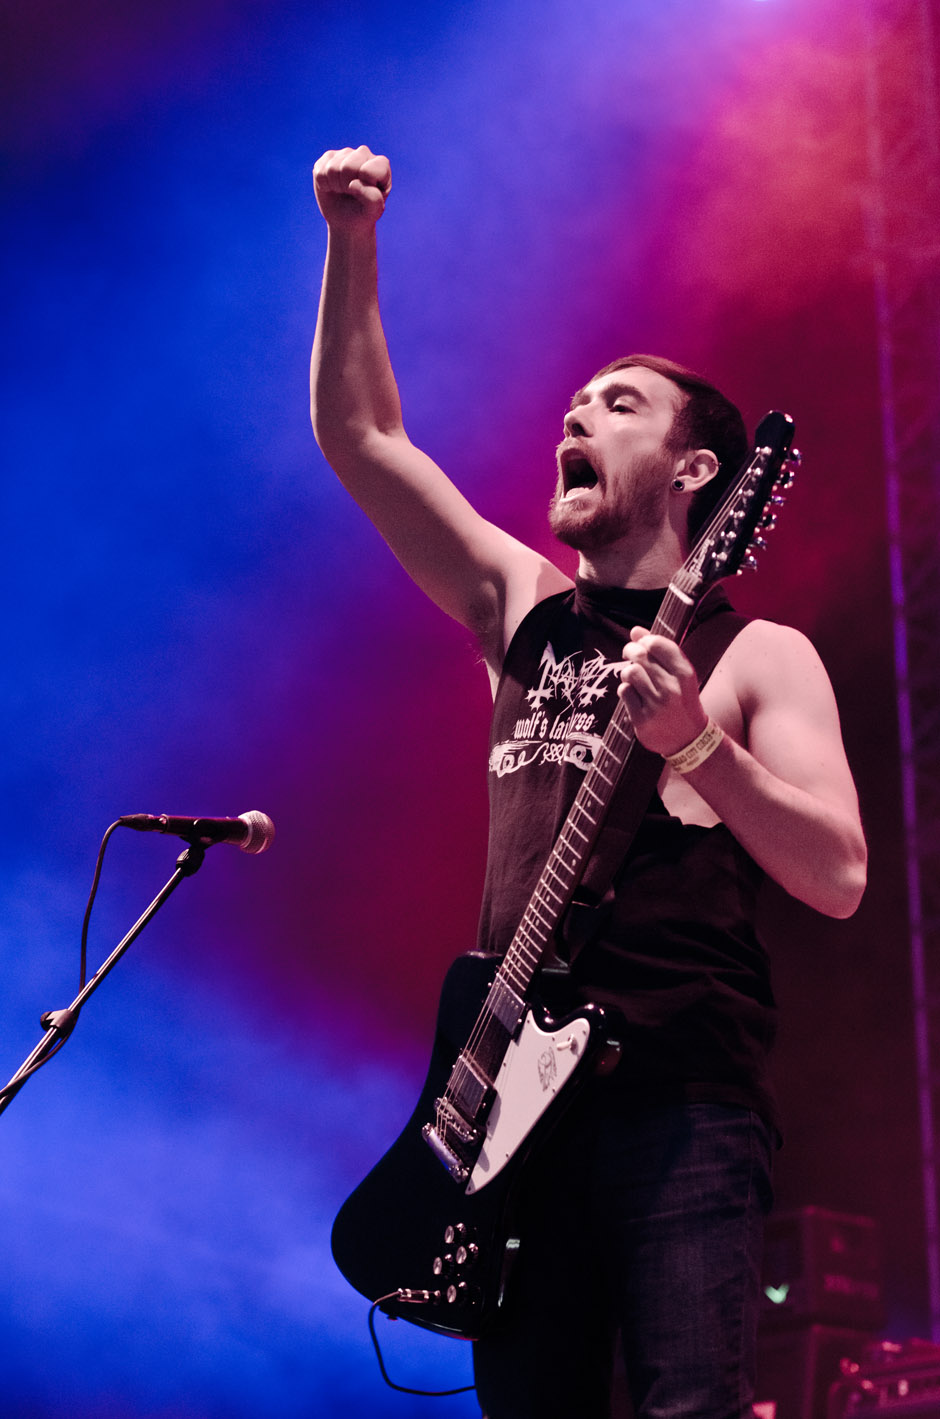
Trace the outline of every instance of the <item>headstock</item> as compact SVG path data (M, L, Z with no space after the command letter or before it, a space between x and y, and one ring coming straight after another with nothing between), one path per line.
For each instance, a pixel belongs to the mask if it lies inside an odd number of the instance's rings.
M758 554L766 546L766 534L775 526L777 512L800 464L800 454L792 448L794 424L789 415L772 410L758 425L752 449L725 497L697 541L683 570L690 575L697 590L736 573L756 567Z

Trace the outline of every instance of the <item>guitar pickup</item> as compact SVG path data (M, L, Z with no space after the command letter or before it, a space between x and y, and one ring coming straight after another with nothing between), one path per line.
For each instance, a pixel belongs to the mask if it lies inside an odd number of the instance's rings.
M438 1108L442 1106L448 1111L453 1110L463 1123L484 1117L492 1102L493 1093L491 1080L486 1076L475 1058L465 1049L458 1058L451 1072L444 1098L437 1101Z
M438 1160L458 1183L464 1183L469 1179L470 1169L444 1141L436 1129L431 1124L425 1124L421 1131L422 1136Z

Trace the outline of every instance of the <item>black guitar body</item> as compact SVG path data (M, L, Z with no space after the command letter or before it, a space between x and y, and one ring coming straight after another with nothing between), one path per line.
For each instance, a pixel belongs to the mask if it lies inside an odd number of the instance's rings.
M577 1069L552 1100L522 1144L492 1179L471 1193L451 1175L422 1137L422 1128L435 1117L435 1100L442 1094L458 1054L468 1038L499 964L497 957L472 952L455 960L444 982L429 1070L415 1111L398 1139L344 1203L331 1231L333 1256L344 1277L371 1302L383 1297L382 1310L449 1336L475 1340L492 1327L504 1303L512 1263L524 1238L524 1226L518 1229L513 1202L521 1171L535 1149L588 1078L615 1055L603 1009L587 1005L565 1020L554 1020L538 1008L531 1011L541 1029L559 1032L572 1022L588 1024L589 1044L581 1051Z

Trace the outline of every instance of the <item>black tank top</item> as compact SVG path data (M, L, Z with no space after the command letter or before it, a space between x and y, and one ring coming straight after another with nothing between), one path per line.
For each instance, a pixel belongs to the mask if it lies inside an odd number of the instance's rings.
M573 961L568 988L575 1000L615 1004L624 1019L624 1056L609 1085L640 1104L675 1098L737 1103L756 1109L776 1128L776 1113L766 1062L776 1026L768 959L754 928L756 895L764 874L723 825L707 828L686 825L668 814L656 795L615 882L614 904L600 929ZM664 592L631 591L578 582L575 588L539 603L522 622L508 649L495 701L489 753L490 832L479 941L482 950L503 953L511 940L572 801L604 731L615 702L623 646L633 625L651 626Z

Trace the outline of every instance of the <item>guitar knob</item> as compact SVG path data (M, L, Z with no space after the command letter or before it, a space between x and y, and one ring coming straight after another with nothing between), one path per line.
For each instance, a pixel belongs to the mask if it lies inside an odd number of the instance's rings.
M470 1268L477 1262L479 1255L479 1249L476 1244L470 1243L469 1245L458 1247L455 1253L455 1260L458 1268L466 1267Z
M462 1242L466 1241L468 1234L466 1225L461 1223L446 1226L444 1233L444 1240L446 1245L450 1246L457 1242Z
M470 1306L476 1304L480 1298L479 1288L469 1286L465 1281L448 1286L446 1293L446 1303L453 1305Z
M435 1277L441 1277L445 1278L454 1274L455 1268L454 1256L450 1253L446 1253L435 1257L432 1266L432 1271Z

